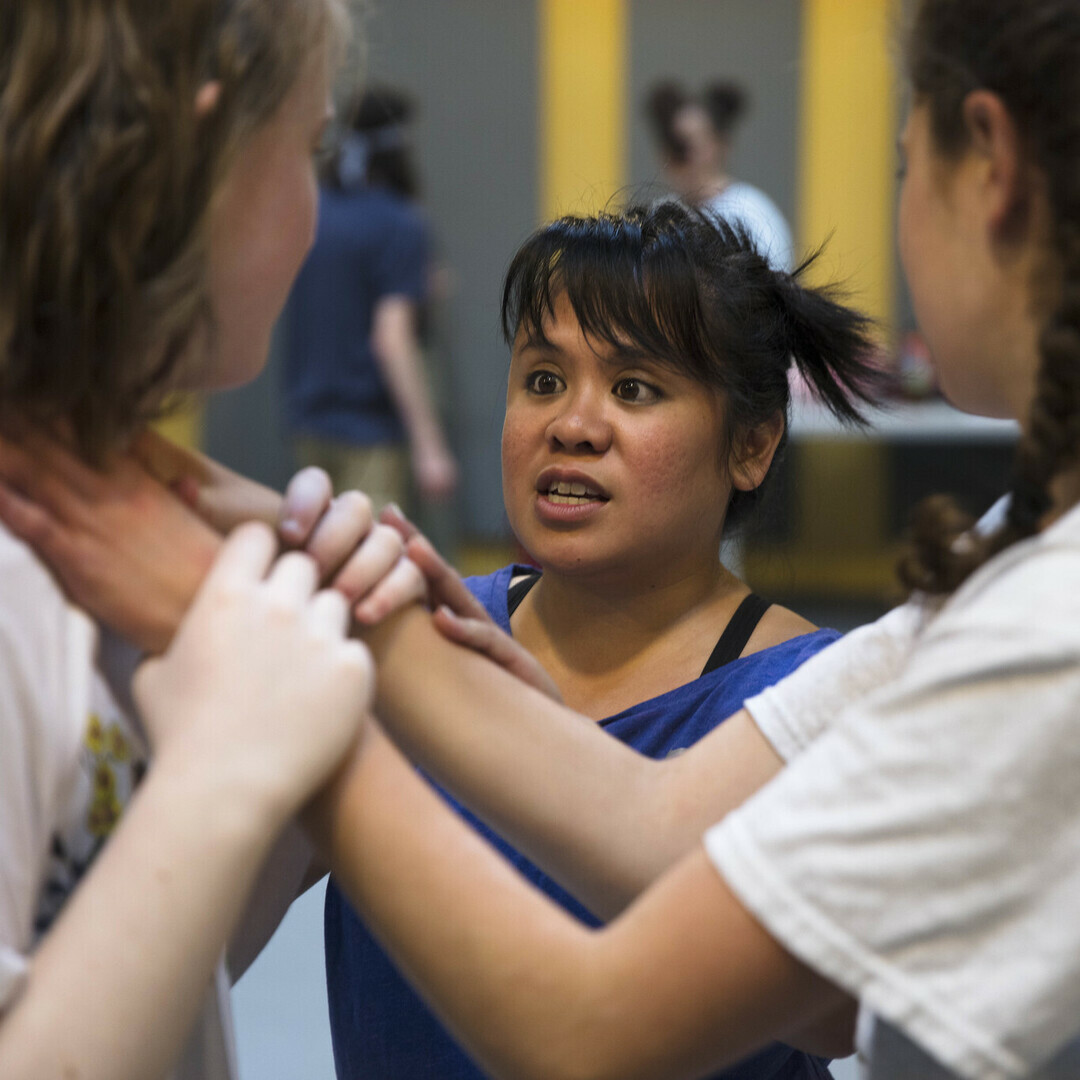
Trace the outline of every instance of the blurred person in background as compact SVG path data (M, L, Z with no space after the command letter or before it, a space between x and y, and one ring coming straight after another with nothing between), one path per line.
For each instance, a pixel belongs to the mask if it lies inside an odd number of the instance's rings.
M369 493L376 506L392 503L409 506L413 491L424 501L446 500L456 488L459 469L448 443L425 376L420 327L429 284L430 242L429 225L417 202L418 186L406 128L415 110L406 94L388 87L369 87L360 92L348 115L352 123L324 169L321 187L320 218L315 245L297 281L288 307L285 388L287 416L301 464L321 466L332 476L336 489L359 488Z
M734 132L748 105L746 92L735 82L719 81L707 85L698 96L689 93L675 80L666 80L655 85L646 99L646 111L661 153L665 181L679 198L692 206L745 225L757 247L777 269L788 271L793 269L793 242L790 227L778 207L764 192L750 184L733 178L728 171Z

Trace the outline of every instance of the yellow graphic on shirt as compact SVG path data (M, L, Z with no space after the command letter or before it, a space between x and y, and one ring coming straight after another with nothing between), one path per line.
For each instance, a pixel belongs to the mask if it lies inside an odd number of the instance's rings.
M87 818L87 827L92 836L104 838L111 834L122 813L122 804L118 795L116 766L125 766L131 759L131 747L122 729L116 724L104 724L98 714L90 714L83 743L92 758L92 795Z

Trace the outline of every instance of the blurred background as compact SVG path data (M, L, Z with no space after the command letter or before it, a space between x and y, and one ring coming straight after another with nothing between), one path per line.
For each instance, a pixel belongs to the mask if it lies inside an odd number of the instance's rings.
M927 493L946 489L980 512L1003 490L1015 432L1010 424L962 417L936 398L899 270L894 241L898 133L905 104L897 75L905 11L904 0L384 0L368 4L366 75L407 92L416 106L409 132L439 285L426 303L423 351L430 393L458 467L458 485L450 499L418 506L417 513L442 548L467 572L487 571L508 561L514 551L502 511L499 441L508 352L497 325L501 278L516 247L538 223L550 217L661 196L666 190L660 156L643 104L658 80L676 78L694 93L715 79L733 80L747 92L748 108L732 138L729 172L767 193L792 227L796 259L826 243L814 280L840 280L852 301L880 321L883 358L900 374L902 392L866 434L841 433L809 403L797 403L783 482L764 518L731 550L754 589L826 624L846 629L876 615L896 599L892 573L910 507ZM320 888L301 900L272 946L235 992L244 1080L333 1077L322 975ZM287 334L281 333L268 371L255 383L177 418L170 430L242 472L281 488L296 464L284 419L282 382Z

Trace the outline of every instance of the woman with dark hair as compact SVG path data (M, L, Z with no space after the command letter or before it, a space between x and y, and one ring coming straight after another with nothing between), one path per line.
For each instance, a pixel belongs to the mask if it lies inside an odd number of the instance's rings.
M286 314L287 346L284 380L287 418L301 463L325 469L338 489L364 489L378 506L391 502L411 506L413 489L422 499L439 500L449 497L457 484L457 468L427 383L418 324L428 299L431 262L429 225L416 200L418 189L409 132L414 106L408 95L389 87L364 88L349 110L349 125L323 172L316 242L296 282Z
M645 109L661 152L664 176L673 191L687 204L745 226L758 247L777 268L790 270L794 263L794 247L789 225L775 203L759 188L730 176L728 166L735 130L748 107L745 90L734 82L720 81L707 85L698 96L687 93L676 81L665 81L655 85L648 95Z
M502 444L504 503L512 531L535 565L512 565L467 583L488 614L543 666L567 704L638 753L661 759L685 750L750 695L771 684L838 637L755 595L719 561L721 538L744 522L769 486L786 440L790 368L794 365L822 400L848 423L860 418L855 404L872 383L866 321L822 293L770 268L743 231L672 203L585 218L566 217L543 227L519 249L506 275L502 307L503 333L512 350ZM326 949L332 1032L339 1076L402 1078L423 1072L473 1080L483 1076L414 993L332 881L326 901ZM724 1074L734 1080L807 1080L828 1075L823 1062L779 1043ZM600 920L530 861L457 805L483 836L523 874L589 926Z

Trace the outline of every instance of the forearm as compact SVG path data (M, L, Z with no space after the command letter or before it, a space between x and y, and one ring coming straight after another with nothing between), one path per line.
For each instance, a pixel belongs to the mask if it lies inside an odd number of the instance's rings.
M377 731L369 731L351 764L310 807L305 820L346 895L410 980L475 1058L494 1076L518 1079L691 1077L734 1060L835 1003L832 992L779 948L739 906L699 850L607 930L589 931L530 886L430 789Z
M26 989L0 1024L0 1074L7 1080L31 1080L76 1075L82 1080L139 1080L164 1074L177 1056L210 985L212 973L259 866L273 839L272 818L253 800L214 780L209 767L181 773L156 765L125 813L121 825L34 955Z
M442 426L432 400L423 366L423 359L413 324L415 317L415 304L401 297L392 297L381 302L376 310L372 344L373 355L412 445L445 448Z
M566 1041L558 1031L558 1018L567 1016L565 992L579 992L580 975L564 966L566 947L557 961L548 949L544 964L529 960L531 948L522 945L518 931L540 900L547 941L585 943L586 930L546 905L432 790L386 739L368 731L349 769L310 806L304 817L320 854L330 862L334 879L401 969L474 1056L494 1075L555 1080L561 1075L552 1054Z
M781 767L744 713L728 721L712 736L704 762L696 749L665 762L653 762L607 734L595 724L528 687L482 657L448 643L437 634L424 614L416 609L394 619L369 635L379 666L377 710L392 738L413 758L501 834L603 918L615 914L698 842L702 833ZM746 741L755 739L753 756L743 752ZM418 679L416 657L423 657L423 677Z

